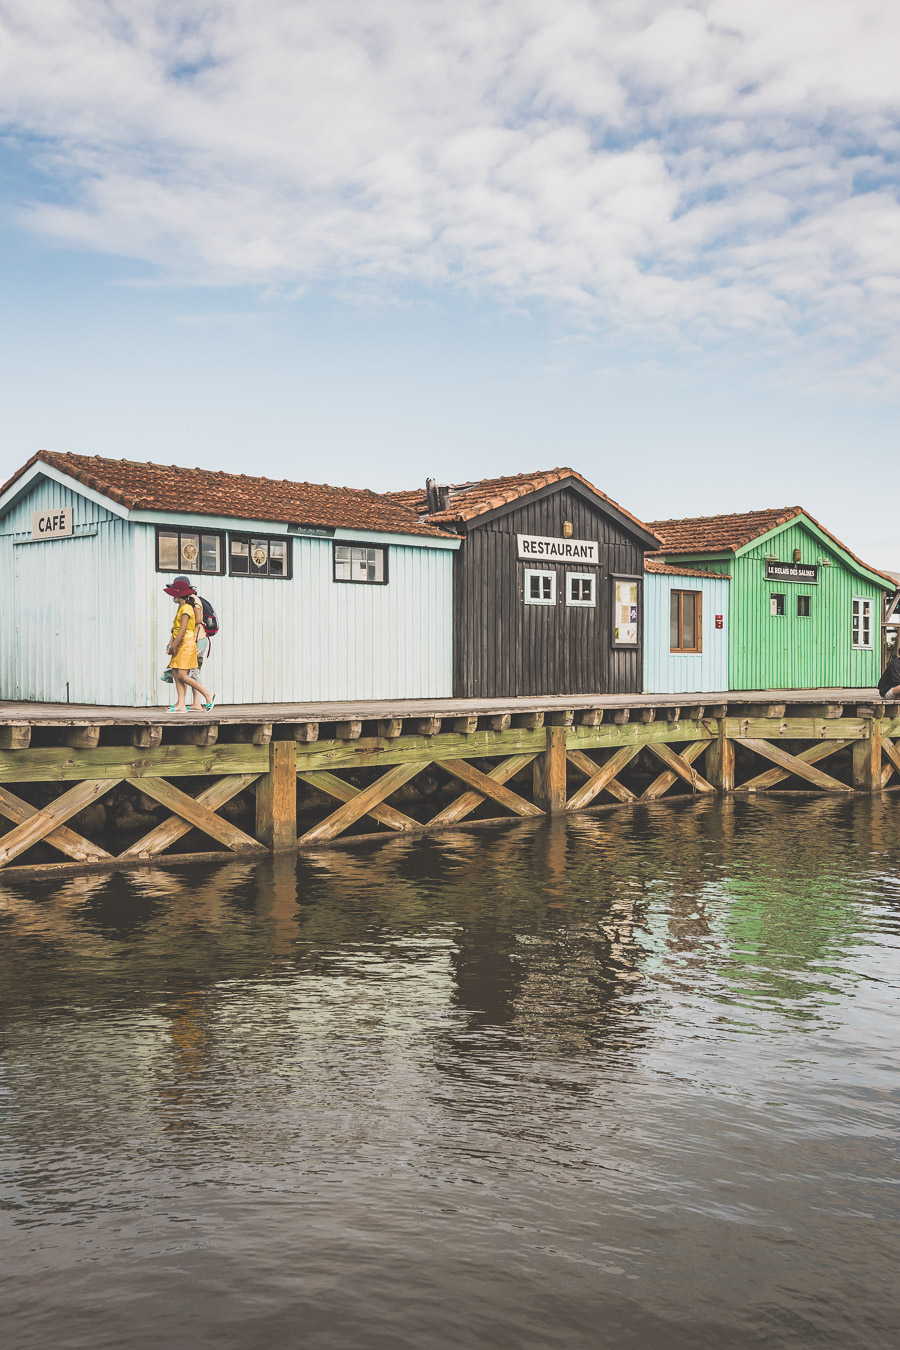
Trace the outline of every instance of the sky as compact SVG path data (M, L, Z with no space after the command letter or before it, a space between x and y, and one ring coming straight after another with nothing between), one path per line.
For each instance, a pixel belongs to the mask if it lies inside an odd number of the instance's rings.
M571 465L644 520L800 504L873 566L900 568L896 488L900 391L900 79L900 5L884 0L335 0L0 0L0 481L41 448L387 489Z

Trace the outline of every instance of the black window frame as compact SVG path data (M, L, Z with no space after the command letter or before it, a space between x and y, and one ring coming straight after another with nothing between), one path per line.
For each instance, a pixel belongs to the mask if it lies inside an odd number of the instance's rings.
M236 579L288 581L293 580L293 537L286 535L271 535L253 531L234 531L228 530L228 575ZM248 559L248 572L235 572L232 568L232 543L235 540L246 542L248 546L255 541L263 542L267 544L276 543L285 545L285 556L286 570L284 574L274 574L258 572L253 573L249 571L249 557Z
M228 545L225 531L217 529L210 529L197 526L173 525L158 525L155 530L155 554L156 572L177 575L182 573L186 575L202 577L209 576L222 576L226 574L225 559ZM200 551L200 559L202 563L202 536L212 536L218 538L220 545L220 568L214 571L193 570L183 564L181 557L182 548L181 537L185 534L193 534L201 536ZM175 568L160 566L160 538L162 534L178 534L178 544L179 566Z
M807 618L811 617L811 595L802 593L797 595L797 617L803 618ZM801 608L803 602L805 602L805 609Z
M770 598L769 617L786 617L787 611L786 598L787 592L770 592ZM772 601L776 601L776 605L773 611L772 607ZM779 607L777 602L781 602Z
M373 586L382 586L389 584L389 545L385 543L379 543L356 540L345 540L334 538L332 542L332 580L334 584L343 584ZM346 577L337 577L336 572L337 562L336 553L337 548L350 548L380 550L383 555L382 580L370 580L366 578Z

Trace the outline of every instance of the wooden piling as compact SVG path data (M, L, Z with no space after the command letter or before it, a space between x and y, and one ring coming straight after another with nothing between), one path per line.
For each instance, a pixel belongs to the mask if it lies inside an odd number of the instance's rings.
M555 815L564 812L566 808L566 726L545 726L546 750L535 761L533 789L536 803L548 814Z
M269 748L269 771L260 777L256 785L256 833L259 840L274 852L295 850L297 845L297 744L295 740L271 741Z

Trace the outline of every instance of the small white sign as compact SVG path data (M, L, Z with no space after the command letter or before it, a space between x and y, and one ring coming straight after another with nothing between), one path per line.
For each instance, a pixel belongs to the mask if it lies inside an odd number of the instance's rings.
M592 541L550 537L532 536L518 534L517 539L519 559L533 561L538 560L548 562L575 562L588 565L598 565L598 541Z
M32 534L32 539L36 540L60 538L72 536L74 527L74 516L71 508L63 508L55 510L33 513Z

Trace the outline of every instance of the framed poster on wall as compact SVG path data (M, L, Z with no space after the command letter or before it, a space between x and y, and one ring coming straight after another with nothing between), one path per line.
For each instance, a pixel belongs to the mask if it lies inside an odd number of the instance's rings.
M614 578L612 580L612 636L613 646L634 647L639 646L639 581L635 578Z

